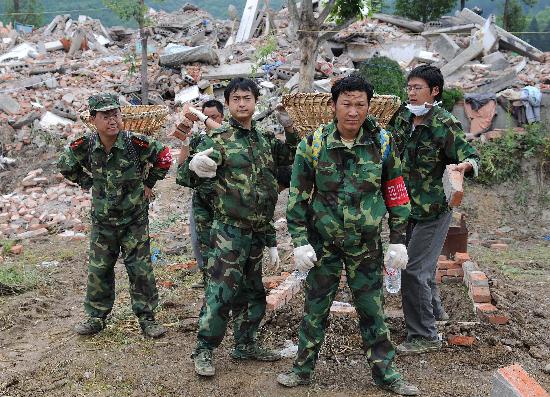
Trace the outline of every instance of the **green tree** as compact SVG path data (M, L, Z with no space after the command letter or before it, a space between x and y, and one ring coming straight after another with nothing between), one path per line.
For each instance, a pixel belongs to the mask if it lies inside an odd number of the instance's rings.
M451 11L454 7L457 0L426 0L422 1L414 0L396 0L395 7L395 14L412 19L421 21L425 23L429 21L437 20L443 15Z
M524 30L527 24L527 20L525 14L523 10L523 5L530 7L536 4L538 0L505 0L503 6L502 23L502 27L506 30L510 32L519 32Z
M138 23L141 42L141 66L140 70L141 78L141 88L142 104L147 105L148 103L148 88L147 65L147 44L149 32L147 28L147 25L149 21L146 16L148 8L145 4L143 0L102 0L106 7L114 11L121 19L127 21L132 20Z
M44 9L40 0L12 0L7 2L5 13L8 14L6 20L8 22L17 22L38 27L42 26L43 13Z
M290 29L292 35L297 35L300 45L299 49L301 57L300 62L300 79L297 91L304 92L309 92L313 90L314 72L320 43L335 35L338 30L344 29L363 15L367 9L371 13L375 10L379 10L383 5L383 0L329 0L325 2L319 2L323 7L315 16L313 0L302 0L298 4L297 0L288 0L288 7L290 15ZM336 23L336 28L326 23L331 21Z
M386 57L378 56L365 61L360 67L358 72L373 85L377 94L382 94L395 95L399 96L402 100L406 100L407 96L405 91L406 79L402 69L399 64L395 61Z
M522 37L532 45L538 48L540 48L543 43L542 35L537 33L530 33L533 32L540 32L538 21L536 16L534 16L531 20L531 21L528 28L529 34L523 36L525 36L526 37Z

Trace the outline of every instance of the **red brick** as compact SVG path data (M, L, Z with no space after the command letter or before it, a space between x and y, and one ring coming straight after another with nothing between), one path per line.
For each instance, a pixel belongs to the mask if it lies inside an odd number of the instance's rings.
M550 397L550 394L543 389L534 379L530 377L524 369L518 364L514 364L510 366L501 368L497 372L511 387L517 391L519 396L524 397Z
M508 316L500 314L494 314L492 315L488 315L487 317L487 321L492 324L497 325L503 325L507 324L510 320Z
M438 258L438 262L441 261L447 260L448 259L447 256L443 255L440 255Z
M440 273L436 272L436 274L435 279L436 283L440 284L442 281L442 275Z
M475 303L490 303L491 301L491 297L489 287L488 287L471 286L469 290L469 294L472 299Z
M478 303L480 304L475 304L475 306L476 312L479 317L482 317L491 314L496 313L498 310L495 306L490 303Z
M175 288L176 286L176 284L172 281L159 281L158 284L163 287L166 288Z
M464 274L464 273L461 267L457 269L448 269L447 271L447 275L450 276L458 277L462 278Z
M438 264L438 269L443 269L441 270L449 269L453 269L462 268L461 264L453 260L446 260L444 261L439 261Z
M196 261L194 260L190 260L190 261L183 263L178 263L172 264L167 266L167 270L173 272L179 270L190 270L196 267L197 265Z
M454 258L457 263L462 264L465 262L470 260L470 257L468 253L466 253L456 252Z
M494 243L490 245L490 247L493 251L494 250L504 251L508 249L508 245L504 243Z
M23 246L21 245L15 245L11 247L10 251L11 253L16 255L21 254L23 250Z
M447 168L448 179L451 191L451 196L448 201L450 207L455 207L459 206L462 200L464 194L463 189L463 174L458 171L450 170Z
M267 310L275 310L282 306L280 303L280 299L278 296L271 294L267 296L266 295Z
M471 336L459 335L449 335L447 338L449 344L457 346L467 346L467 347L471 346L476 342L476 338Z
M273 289L278 287L278 286L287 278L283 276L279 276L275 275L276 276L267 276L262 279L265 288L269 289Z

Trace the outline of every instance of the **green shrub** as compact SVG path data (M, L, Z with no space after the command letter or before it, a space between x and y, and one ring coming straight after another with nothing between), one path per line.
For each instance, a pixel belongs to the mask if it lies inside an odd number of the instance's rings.
M521 161L524 159L535 158L543 162L547 161L550 157L550 133L547 127L539 123L526 126L525 133L518 133L513 130L508 130L502 138L483 143L479 141L473 142L480 154L481 160L480 172L476 182L488 185L501 183L507 180L520 175L521 171Z
M362 63L359 69L359 74L370 82L374 87L374 91L378 94L398 95L403 102L407 97L405 90L406 80L402 70L397 62L386 57L374 57Z
M442 107L451 113L454 106L458 101L463 100L464 96L461 90L457 88L454 88L450 89L443 89L442 98Z

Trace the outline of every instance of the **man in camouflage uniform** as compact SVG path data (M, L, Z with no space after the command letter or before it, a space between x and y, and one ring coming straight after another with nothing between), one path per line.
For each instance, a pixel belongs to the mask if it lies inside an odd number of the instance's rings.
M293 241L296 266L299 271L309 270L305 283L305 313L299 332L298 353L291 371L278 376L277 381L284 386L292 387L309 383L324 337L330 308L338 289L343 263L358 316L365 351L376 384L385 389L401 395L417 395L418 389L403 380L393 365L395 353L385 321L383 309L383 267L381 235L381 220L389 211L390 241L389 249L396 252L394 265L401 268L406 265L405 228L410 209L409 202L401 173L401 163L388 134L367 113L373 93L373 87L359 76L353 75L337 82L331 89L335 121L321 127L302 141L297 150L292 172L287 216L288 228Z
M212 361L212 350L220 344L225 334L230 310L233 311L235 348L230 355L236 359L252 359L268 361L279 359L279 355L259 347L256 343L256 334L266 308L266 296L262 281L262 259L264 246L275 247L272 219L278 196L276 174L277 165L291 165L299 136L293 133L286 135L286 143L282 143L272 134L261 130L252 119L259 91L255 83L249 79L238 78L231 81L224 91L225 101L231 115L229 122L212 131L197 148L197 153L178 168L178 178L185 186L195 187L212 177L216 194L214 200L214 220L211 233L211 253L208 257L208 280L205 292L205 300L199 316L198 342L194 353L195 371L201 376L212 376L216 373Z
M202 280L192 285L192 288L204 288L206 285L206 280L207 276L206 267L210 241L210 231L213 220L213 198L214 190L212 182L208 181L198 186L194 189L190 214L190 228L193 250L197 263L198 267L202 274ZM216 100L209 100L202 105L202 112L199 112L200 118L193 112L185 113L189 118L177 126L177 131L182 138L190 138L184 140L178 160L178 164L182 164L190 155L195 155L197 147L207 135L208 130L219 127L223 121L223 104ZM189 137L191 124L183 123L187 121L200 121L204 123L205 129ZM182 184L179 176L175 183Z
M192 207L190 213L190 228L193 250L199 268L203 276L201 282L195 283L190 287L194 288L205 288L208 275L206 270L207 258L210 247L210 233L214 216L213 202L215 193L212 181L205 181L195 188L192 197ZM183 139L183 144L177 164L181 165L190 155L194 155L198 146L207 135L208 131L221 127L224 115L222 103L216 100L208 100L202 106L202 112L190 106L184 108L186 120L177 126L176 137L187 138L191 129L188 122L201 121L206 128L199 133L192 135L189 140ZM271 228L268 240L269 244L270 265L279 265L279 258L276 243L275 229ZM185 181L177 176L176 183L185 186ZM280 170L288 167L279 167L276 177L279 182Z
M89 97L90 122L94 124L96 130L73 141L63 152L57 164L61 172L68 180L79 184L85 190L92 188L92 201L91 216L92 220L87 290L84 306L88 318L74 328L77 333L83 335L95 334L105 328L105 319L112 309L115 296L115 279L114 266L121 251L129 278L132 307L144 334L149 337L159 337L167 331L154 320L154 311L158 303L158 295L150 257L150 245L148 225L148 203L153 196L152 189L157 181L164 178L170 167L172 160L169 149L150 137L121 130L123 125L118 97L110 94L100 94ZM152 164L146 179L143 178L143 169L146 163Z
M411 213L407 230L407 246L409 261L406 269L402 274L402 294L403 308L407 330L407 340L396 348L399 354L415 354L438 350L442 345L437 335L436 318L446 317L441 305L435 279L437 259L441 252L450 223L452 213L447 203L443 188L442 177L447 165L459 172L478 175L479 158L475 149L466 141L462 127L455 117L438 105L437 101L441 98L444 82L443 76L438 68L425 65L416 68L409 74L407 88L409 103L393 120L391 128L395 135L403 163L403 174L411 202Z

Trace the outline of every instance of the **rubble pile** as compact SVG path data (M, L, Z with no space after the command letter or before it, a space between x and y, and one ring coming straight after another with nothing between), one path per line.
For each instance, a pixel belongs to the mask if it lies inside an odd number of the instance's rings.
M385 56L394 60L406 71L423 62L441 67L448 88L459 88L464 94L464 100L456 104L453 112L463 124L470 139L493 139L507 128L550 117L550 112L539 110L548 105L550 92L550 54L542 52L495 25L492 18L486 19L465 8L457 15L426 24L380 13L356 22L320 44L315 76L314 90L329 93L333 80L358 68L361 63L375 56ZM140 66L142 41L137 30L118 26L107 28L98 20L83 15L74 20L68 15L57 15L47 25L28 33L18 32L10 27L0 26L0 177L4 179L11 169L24 165L25 158L48 150L52 164L62 144L87 129L78 117L86 108L86 97L100 91L117 92L123 104L139 104L141 88ZM256 118L277 131L281 130L272 113L283 92L292 92L298 85L300 60L299 43L287 9L275 12L253 2L255 7L246 8L239 20L235 8L229 5L230 20L217 20L196 6L187 4L176 12L150 11L148 16L153 24L146 29L148 62L149 103L168 105L173 111L160 134L166 136L180 120L179 105L186 102L197 103L212 97L223 98L223 89L230 78L254 76L260 85L262 94ZM50 231L69 228L79 233L79 211L89 205L89 195L52 177L28 174L24 171L24 184L15 192L0 197L0 236L23 236L28 231L44 228ZM47 208L49 216L41 217Z

